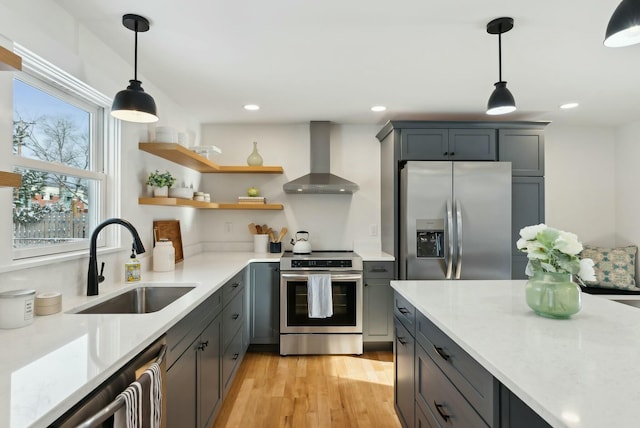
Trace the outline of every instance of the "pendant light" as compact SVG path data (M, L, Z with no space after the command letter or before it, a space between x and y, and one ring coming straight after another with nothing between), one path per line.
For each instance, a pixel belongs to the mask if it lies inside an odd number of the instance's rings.
M605 47L623 47L635 44L640 43L640 0L623 0L614 11L609 21L606 31L604 43Z
M137 78L137 58L138 32L144 32L148 31L150 27L149 22L146 18L133 14L124 14L122 20L122 22L125 27L135 32L134 80L129 80L129 86L116 94L112 106L111 115L121 120L142 123L152 123L158 121L155 102L153 98L143 90L141 83Z
M508 17L502 17L490 21L487 25L487 32L490 34L498 34L499 46L499 81L494 84L495 88L489 99L486 113L489 115L499 115L509 113L516 110L515 100L513 96L506 86L507 82L502 80L501 62L501 35L507 32L513 28L513 19Z

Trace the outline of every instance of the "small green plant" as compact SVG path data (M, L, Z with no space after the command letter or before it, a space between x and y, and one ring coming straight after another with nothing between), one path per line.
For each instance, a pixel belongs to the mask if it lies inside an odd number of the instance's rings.
M170 172L166 171L164 173L160 173L157 169L155 172L150 173L148 178L146 184L155 187L171 187L176 180L171 174Z

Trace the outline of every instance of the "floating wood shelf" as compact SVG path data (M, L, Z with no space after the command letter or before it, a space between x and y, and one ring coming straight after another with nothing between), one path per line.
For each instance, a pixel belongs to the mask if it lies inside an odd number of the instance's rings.
M1 46L0 47L0 70L5 71L18 71L22 70L22 58L11 51Z
M219 165L177 143L169 143L139 142L139 149L178 164L192 169L202 173L275 173L282 174L284 169L280 166L225 166Z
M0 187L20 187L21 185L22 178L21 174L8 172L0 171Z
M278 204L248 204L228 203L204 202L187 199L163 197L142 197L137 200L140 205L173 206L187 207L207 209L243 210L282 210L284 205Z

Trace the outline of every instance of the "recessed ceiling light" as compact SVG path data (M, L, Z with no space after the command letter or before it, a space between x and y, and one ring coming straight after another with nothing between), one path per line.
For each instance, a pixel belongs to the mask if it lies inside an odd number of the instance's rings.
M569 102L571 103L567 103L560 106L561 109L570 109L575 108L579 106L579 103L575 102Z
M386 110L386 108L385 106L377 105L379 106L375 106L371 107L371 111L377 112L381 112Z
M260 106L259 106L255 104L248 104L243 106L244 109L250 111L256 111L260 109Z

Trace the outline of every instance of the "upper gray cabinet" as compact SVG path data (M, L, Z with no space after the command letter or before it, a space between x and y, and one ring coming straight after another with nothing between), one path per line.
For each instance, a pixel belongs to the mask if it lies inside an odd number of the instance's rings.
M407 129L402 131L401 146L401 160L452 160L467 161L471 160L486 161L497 161L496 140L496 129L443 129L433 128L431 129Z
M544 176L544 135L542 129L499 129L499 138L498 161L512 161L512 176Z

